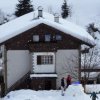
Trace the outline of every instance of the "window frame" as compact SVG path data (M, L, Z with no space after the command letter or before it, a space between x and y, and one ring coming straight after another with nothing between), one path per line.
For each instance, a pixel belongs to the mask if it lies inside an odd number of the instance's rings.
M60 34L56 34L55 38L57 42L58 41L61 41L62 39L62 35Z
M51 34L50 33L46 33L44 37L45 37L45 42L50 42L51 40Z
M40 36L38 35L33 35L33 42L39 42L40 40Z
M54 59L53 55L37 55L37 65L50 65L54 63L53 60Z

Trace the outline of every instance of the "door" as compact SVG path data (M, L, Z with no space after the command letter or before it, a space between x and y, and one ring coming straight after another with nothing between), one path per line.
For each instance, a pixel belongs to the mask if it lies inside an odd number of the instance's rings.
M49 90L53 87L52 86L51 80L45 80L45 90Z

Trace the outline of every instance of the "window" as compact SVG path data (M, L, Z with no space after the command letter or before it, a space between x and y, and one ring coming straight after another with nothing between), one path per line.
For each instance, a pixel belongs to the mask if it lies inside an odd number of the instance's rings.
M41 56L37 56L37 64L40 65L41 63Z
M46 42L50 42L51 38L51 36L48 32L48 34L45 34L45 40Z
M56 40L62 40L62 36L60 34L56 34Z
M41 55L37 56L37 65L46 64L53 64L53 55L42 55L40 56Z
M0 45L0 58L2 58L2 47Z
M0 50L0 58L2 58L2 52Z
M33 41L35 42L39 42L39 35L33 35Z

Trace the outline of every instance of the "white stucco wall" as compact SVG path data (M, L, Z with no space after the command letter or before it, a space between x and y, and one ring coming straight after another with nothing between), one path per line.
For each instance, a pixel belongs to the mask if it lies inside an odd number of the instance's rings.
M55 71L55 53L51 52L34 52L33 54L32 52L33 64L33 72L36 73L54 73ZM39 65L37 65L37 56L39 55L53 55L53 64Z
M79 51L77 50L58 50L56 54L56 71L58 76L57 81L57 88L61 87L60 86L61 78L64 77L66 78L69 73L73 78L75 76L71 73L75 72L73 73L77 75L77 69L79 65L78 61L79 61L78 55L79 57ZM75 79L72 79L72 81L75 81Z
M29 51L25 50L8 50L7 53L7 88L11 87L14 83L24 76L25 74L31 70L30 55Z

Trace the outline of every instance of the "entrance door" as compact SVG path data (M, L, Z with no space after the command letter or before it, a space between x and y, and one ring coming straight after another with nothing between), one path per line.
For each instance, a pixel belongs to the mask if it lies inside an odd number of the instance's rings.
M52 88L52 84L50 80L45 80L45 90L50 90Z

